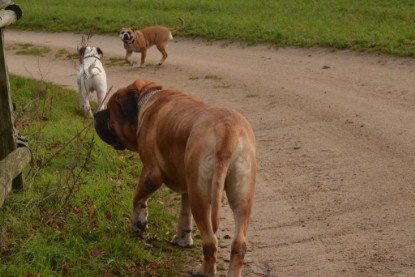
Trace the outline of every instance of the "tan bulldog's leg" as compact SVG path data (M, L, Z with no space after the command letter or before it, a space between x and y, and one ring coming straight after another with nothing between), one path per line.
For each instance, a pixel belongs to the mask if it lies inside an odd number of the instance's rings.
M144 65L146 57L146 53L147 49L143 48L140 49L141 55L141 60L140 67L144 67Z
M157 45L158 50L161 52L162 56L162 58L158 64L158 65L162 65L165 60L167 59L168 55L165 49L166 49L167 45L168 44L163 44L165 45Z
M129 58L132 54L134 52L130 51L126 51L125 60L128 64L132 65L133 64L129 59Z

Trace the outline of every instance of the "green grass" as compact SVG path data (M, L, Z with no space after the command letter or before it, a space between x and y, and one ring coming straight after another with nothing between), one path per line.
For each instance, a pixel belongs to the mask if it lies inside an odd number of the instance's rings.
M25 181L23 190L9 195L0 211L0 276L55 276L175 276L183 270L181 266L186 255L192 254L194 250L182 250L171 246L169 242L175 230L175 219L172 210L177 208L178 203L166 189L159 190L149 202L149 230L143 238L134 237L131 232L129 219L132 208L132 194L141 170L141 163L136 153L116 151L101 141L90 126L91 119L83 117L79 109L79 101L76 92L49 84L12 76L11 81L12 98L17 106L15 116L20 133L27 138L33 155L31 166L24 171Z
M244 41L249 44L268 43L278 46L297 46L304 47L321 46L342 49L346 48L361 51L373 51L402 56L415 56L415 29L413 23L415 16L415 0L320 0L316 1L298 0L262 0L258 1L246 0L238 1L208 0L145 0L141 1L125 0L99 0L91 1L69 0L65 1L57 0L21 0L17 1L24 11L24 16L13 28L42 31L65 31L81 33L88 33L92 28L98 33L110 33L116 35L122 26L131 26L137 28L157 24L162 24L173 27L178 25L178 17L184 18L187 26L179 33L184 36L199 37L214 40Z
M30 43L25 43L21 44L15 44L8 47L7 50L14 50L16 54L21 55L26 55L39 56L43 57L51 51L51 49L47 47L41 46L37 46Z

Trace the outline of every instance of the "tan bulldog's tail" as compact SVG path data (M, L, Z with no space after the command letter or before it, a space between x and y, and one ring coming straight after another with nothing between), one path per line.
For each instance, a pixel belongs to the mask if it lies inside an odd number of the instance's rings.
M172 32L176 32L184 28L185 24L185 22L183 18L179 17L180 25L178 27L174 28L169 28L169 31Z

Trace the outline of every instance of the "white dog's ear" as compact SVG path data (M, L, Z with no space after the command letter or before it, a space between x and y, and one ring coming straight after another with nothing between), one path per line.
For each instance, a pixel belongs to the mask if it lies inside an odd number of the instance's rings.
M81 57L83 57L85 53L86 47L84 46L80 48L78 48L78 52Z
M97 50L98 54L102 55L100 56L103 57L103 52L98 46Z

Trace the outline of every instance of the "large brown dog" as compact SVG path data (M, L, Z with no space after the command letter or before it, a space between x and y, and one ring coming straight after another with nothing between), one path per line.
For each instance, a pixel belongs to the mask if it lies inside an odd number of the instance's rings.
M134 194L133 204L132 225L133 231L140 233L147 229L147 202L151 194L159 188L163 183L171 189L181 194L181 207L176 234L172 242L182 247L190 247L193 243L191 235L192 225L192 214L202 236L204 261L192 274L200 276L215 276L218 242L215 235L219 224L221 200L225 191L235 219L235 235L231 248L231 258L228 276L240 276L244 257L247 249L246 235L250 217L255 186L256 166L254 134L250 125L245 118L235 111L227 108L207 104L179 91L165 88L158 84L137 79L133 84L119 90L109 99L106 110L97 112L94 116L95 129L102 140L119 150L127 149L138 152L143 163L143 167L139 182Z
M153 26L138 30L134 30L130 28L122 28L119 35L124 44L124 47L126 51L125 59L127 63L132 64L129 59L133 52L141 52L141 60L140 67L144 66L146 55L147 49L156 44L157 49L161 52L162 58L158 65L162 65L168 56L166 49L169 41L173 39L172 33L178 31L184 27L184 20L181 18L179 18L181 25L175 29L164 27L166 26Z

